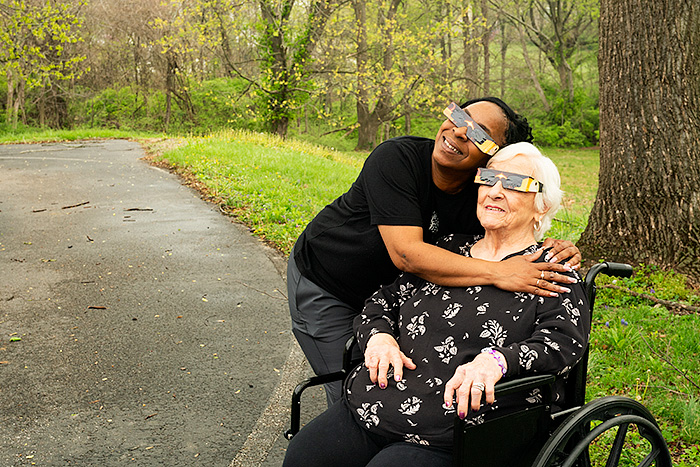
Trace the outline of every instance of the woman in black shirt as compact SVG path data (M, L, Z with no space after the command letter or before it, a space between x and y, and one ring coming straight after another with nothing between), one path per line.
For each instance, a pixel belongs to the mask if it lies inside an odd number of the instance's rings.
M346 193L324 208L308 225L297 241L290 257L288 271L288 295L293 331L315 373L324 375L341 369L344 344L352 334L352 322L362 309L364 300L380 286L391 282L401 272L409 272L438 284L448 286L494 285L505 290L535 293L544 297L560 291L569 278L559 273L565 270L556 260L570 258L574 268L580 260L578 250L569 242L561 242L552 248L552 262L534 262L537 255L519 256L497 263L489 263L455 254L435 246L436 239L450 233L479 235L483 231L476 217L476 186L472 183L477 168L486 164L490 156L463 121L447 118L434 139L411 137L394 138L379 145L368 158L357 179ZM497 98L482 98L467 102L463 106L475 125L498 147L532 139L531 130L526 120ZM329 405L341 396L340 384L325 386Z

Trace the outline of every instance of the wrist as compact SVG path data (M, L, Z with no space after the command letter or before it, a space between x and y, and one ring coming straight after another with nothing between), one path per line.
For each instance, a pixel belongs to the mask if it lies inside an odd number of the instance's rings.
M498 365L500 368L502 376L505 376L507 372L507 362L503 354L494 349L490 347L481 349L481 353L490 355Z

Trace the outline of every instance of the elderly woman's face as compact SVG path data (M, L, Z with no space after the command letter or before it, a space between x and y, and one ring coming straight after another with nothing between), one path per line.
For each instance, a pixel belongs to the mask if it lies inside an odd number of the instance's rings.
M497 182L494 186L481 185L478 190L477 216L486 231L500 230L504 232L521 232L525 234L532 233L535 222L541 218L541 213L538 213L535 207L535 193L526 193L512 190L504 189L501 183ZM528 159L523 156L516 156L508 161L492 163L489 168L515 173L532 176L534 171Z

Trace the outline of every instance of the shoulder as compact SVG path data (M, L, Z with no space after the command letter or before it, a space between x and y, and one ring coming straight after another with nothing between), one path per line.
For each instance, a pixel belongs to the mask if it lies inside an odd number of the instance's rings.
M367 162L371 162L391 160L410 159L423 159L432 154L432 149L434 145L434 141L427 138L411 136L401 136L384 141L373 150L368 157Z

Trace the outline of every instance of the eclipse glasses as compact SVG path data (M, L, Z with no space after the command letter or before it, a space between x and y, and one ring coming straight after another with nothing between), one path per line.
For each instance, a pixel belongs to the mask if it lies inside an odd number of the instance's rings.
M467 127L466 135L477 147L480 150L487 155L492 156L498 151L499 147L495 142L483 129L480 125L473 120L471 116L454 102L451 102L447 108L445 108L443 112L452 123L459 127Z
M528 193L529 192L536 193L544 191L542 183L529 176L520 174L485 168L478 168L474 182L478 184L489 186L493 186L500 181L503 188L516 191Z

